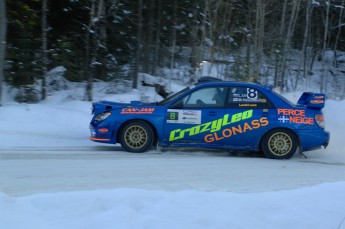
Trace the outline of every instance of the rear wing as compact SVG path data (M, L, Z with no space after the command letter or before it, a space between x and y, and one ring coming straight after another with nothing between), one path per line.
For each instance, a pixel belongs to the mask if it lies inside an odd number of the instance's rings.
M321 93L304 92L301 96L297 103L298 106L301 106L313 109L320 110L323 108L324 108L325 102L325 94Z

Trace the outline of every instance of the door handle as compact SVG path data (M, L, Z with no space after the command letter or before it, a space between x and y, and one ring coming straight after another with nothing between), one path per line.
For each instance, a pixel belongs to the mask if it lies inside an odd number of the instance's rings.
M216 112L212 111L211 110L208 114L211 116L216 116L218 114Z

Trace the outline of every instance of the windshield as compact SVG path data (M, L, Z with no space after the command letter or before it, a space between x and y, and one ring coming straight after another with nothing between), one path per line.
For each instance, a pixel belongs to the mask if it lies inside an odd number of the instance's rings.
M169 96L163 100L157 103L159 104L156 105L160 106L164 106L165 105L179 96L189 90L191 89L188 87L180 91Z

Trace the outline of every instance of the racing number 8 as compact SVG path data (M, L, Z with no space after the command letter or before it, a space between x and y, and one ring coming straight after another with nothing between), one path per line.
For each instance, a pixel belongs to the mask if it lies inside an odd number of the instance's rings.
M176 114L172 112L171 114L170 112L170 120L175 120L176 118Z
M169 112L168 115L168 120L177 120L178 118L177 112Z
M256 90L252 88L247 88L247 97L251 99L256 99L258 95Z

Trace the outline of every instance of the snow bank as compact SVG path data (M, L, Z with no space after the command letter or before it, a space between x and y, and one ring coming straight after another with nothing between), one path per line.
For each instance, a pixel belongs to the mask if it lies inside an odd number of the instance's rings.
M311 228L315 229L334 228L345 228L344 218L345 182L328 184L296 190L250 194L241 194L221 192L203 192L191 191L169 192L126 189L46 194L38 194L30 196L13 198L0 193L0 228L9 229L29 228L36 229L74 229L141 228L159 229L192 228L267 228L289 228Z

